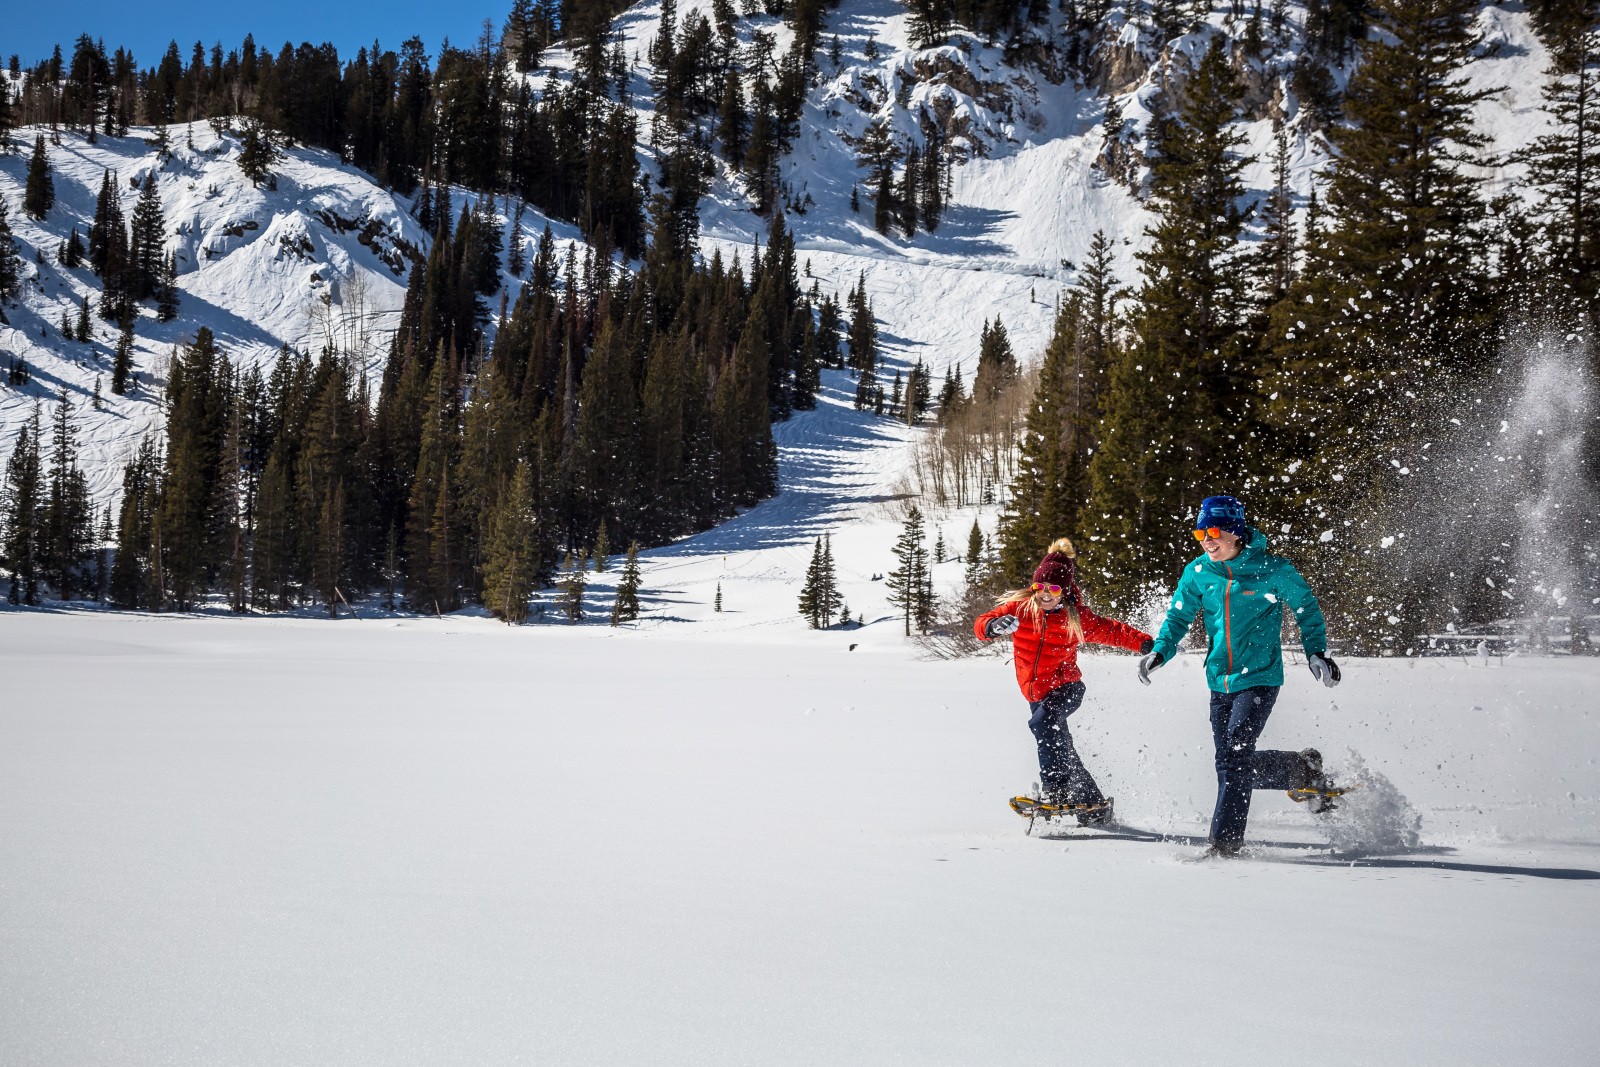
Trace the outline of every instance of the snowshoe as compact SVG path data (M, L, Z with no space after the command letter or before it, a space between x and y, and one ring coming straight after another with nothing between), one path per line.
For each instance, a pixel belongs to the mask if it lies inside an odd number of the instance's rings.
M1309 748L1299 753L1306 767L1305 785L1287 791L1287 795L1297 803L1305 803L1313 813L1321 814L1333 811L1338 806L1334 801L1348 790L1337 788L1329 781L1323 770L1322 758L1319 751L1313 748Z
M1079 826L1103 825L1111 820L1114 798L1107 798L1095 803L1071 803L1046 801L1034 796L1014 796L1009 803L1014 812L1029 819L1028 831L1031 835L1035 819L1043 819L1047 822L1057 818L1075 816Z
M1287 791L1289 798L1297 803L1305 803L1311 812L1317 814L1329 813L1338 807L1336 800L1346 794L1353 787L1335 787L1330 782L1321 787L1308 787L1292 789Z

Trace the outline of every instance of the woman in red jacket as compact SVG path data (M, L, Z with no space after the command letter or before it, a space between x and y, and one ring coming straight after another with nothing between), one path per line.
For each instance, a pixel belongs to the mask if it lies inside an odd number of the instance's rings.
M1037 742L1043 797L1047 802L1089 806L1094 809L1077 816L1081 826L1110 822L1113 804L1102 793L1075 750L1067 724L1068 717L1080 707L1086 691L1077 662L1077 646L1089 642L1146 653L1153 644L1151 636L1120 621L1099 617L1085 606L1075 580L1075 552L1069 538L1055 540L1035 572L1030 586L1007 593L994 609L975 620L976 636L985 641L1013 634L1013 655L1018 684L1031 709L1029 726Z

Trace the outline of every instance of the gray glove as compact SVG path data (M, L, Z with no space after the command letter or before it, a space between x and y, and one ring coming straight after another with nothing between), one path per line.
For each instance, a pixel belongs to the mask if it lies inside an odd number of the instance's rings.
M1331 688L1339 684L1341 680L1341 671L1335 662L1325 654L1308 654L1307 659L1307 665L1314 677L1325 686Z
M991 620L986 624L985 631L988 637L992 639L996 637L1008 635L1016 631L1020 625L1020 620L1014 615L1001 615Z
M1161 653L1152 651L1139 660L1138 676L1141 683L1147 686L1151 684L1149 674L1163 665L1165 661Z

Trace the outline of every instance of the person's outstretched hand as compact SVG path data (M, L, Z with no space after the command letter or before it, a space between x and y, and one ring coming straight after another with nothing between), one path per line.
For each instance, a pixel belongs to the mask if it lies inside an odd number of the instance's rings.
M1337 664L1325 654L1310 654L1307 658L1307 665L1314 677L1324 685L1331 688L1339 684L1341 680L1341 671Z
M1151 685L1149 674L1163 665L1165 661L1161 653L1152 651L1141 658L1139 662L1138 675L1140 682L1145 685Z
M991 620L986 624L985 632L991 639L997 637L1011 634L1019 628L1021 621L1014 615L1002 615Z

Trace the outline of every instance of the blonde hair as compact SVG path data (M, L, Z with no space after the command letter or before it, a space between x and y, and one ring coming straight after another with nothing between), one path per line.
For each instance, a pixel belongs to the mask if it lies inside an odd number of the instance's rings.
M1001 595L997 602L1001 607L1022 603L1018 612L1019 616L1025 614L1036 628L1042 628L1044 611L1039 602L1040 593L1032 589L1031 584L1009 591ZM1080 644L1085 640L1077 604L1068 599L1066 603L1069 630ZM1049 545L1046 554L1057 553L1075 560L1076 552L1069 538L1060 536Z

